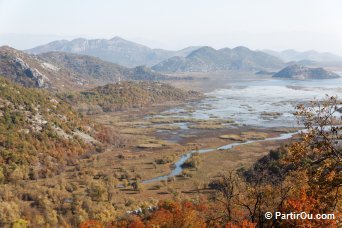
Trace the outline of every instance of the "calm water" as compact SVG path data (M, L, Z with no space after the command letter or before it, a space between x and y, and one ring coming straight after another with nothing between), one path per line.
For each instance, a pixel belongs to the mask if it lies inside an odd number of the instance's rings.
M295 127L296 122L293 116L296 105L307 102L314 99L322 99L326 95L342 97L342 79L318 80L303 81L287 80L278 80L256 81L232 83L230 88L226 89L219 89L206 94L210 97L205 99L198 103L190 104L186 109L173 109L164 113L172 113L172 116L179 117L191 117L201 119L209 119L210 117L234 119L238 123L247 125L263 127L276 127L280 126ZM188 107L195 111L186 113L185 111ZM272 113L275 115L267 115Z

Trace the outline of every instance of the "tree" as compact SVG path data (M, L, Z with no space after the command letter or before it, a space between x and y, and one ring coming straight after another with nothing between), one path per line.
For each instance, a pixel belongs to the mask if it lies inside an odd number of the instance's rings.
M132 181L131 185L134 191L141 191L141 186L138 180L137 180L133 182Z
M338 102L336 97L328 97L322 101L312 101L308 106L298 105L296 115L300 124L303 124L306 130L301 135L301 140L291 145L289 152L288 161L292 162L296 165L298 170L305 170L309 179L310 191L318 197L320 202L326 204L325 211L334 211L340 198L342 181L342 175L340 175L342 162L342 151L341 147L342 131L342 117L337 113L338 107Z
M82 222L79 226L79 228L103 228L103 226L100 222L93 220L89 220Z
M17 220L20 219L20 210L18 205L14 202L0 202L0 226L3 227L9 226L12 222Z
M207 227L204 218L200 215L203 213L200 206L187 201L182 202L172 201L164 201L159 203L158 210L153 213L150 218L146 223L146 227L167 227L194 228Z
M12 223L12 228L26 228L28 223L27 221L22 219L19 219L15 221Z
M238 180L236 176L232 171L229 172L225 174L223 173L218 174L218 178L212 181L209 185L209 187L215 190L213 194L211 199L223 205L224 209L224 211L220 217L220 215L215 219L219 219L228 222L232 221L233 206L234 202L234 198L236 198L238 194L237 187Z
M301 189L299 197L293 197L285 201L283 209L283 213L297 212L297 213L301 212L305 212L309 214L313 214L314 217L321 212L321 207L324 206L320 204L315 196L316 195L309 195L305 189ZM292 219L282 220L281 223L283 226L294 227L337 227L337 220L331 219L296 219L290 220ZM338 216L336 213L336 217Z
M105 187L100 183L98 183L92 182L90 186L87 188L87 192L89 196L90 196L93 201L102 201L104 197L104 195L106 191Z
M128 227L129 228L144 228L145 226L143 222L141 221L140 217L136 217L138 216L134 217L133 222L130 223Z
M2 166L1 168L0 166L0 184L2 184L5 180L5 176L3 170Z

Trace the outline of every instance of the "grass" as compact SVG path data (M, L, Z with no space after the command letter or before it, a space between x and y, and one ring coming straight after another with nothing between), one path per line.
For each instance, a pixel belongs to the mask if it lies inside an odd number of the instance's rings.
M157 125L159 126L155 126L153 127L159 130L179 130L180 128L179 126L173 125Z
M137 145L137 148L146 149L156 148L160 148L164 146L165 145L154 143L148 143L144 144L141 144Z
M225 135L222 135L218 137L221 139L226 139L236 141L244 141L244 138L242 136L235 134L229 134Z
M266 138L269 137L269 134L264 132L260 132L246 131L248 132L243 132L240 134L228 134L219 136L220 139L226 139L235 141L239 141L256 140L261 140Z

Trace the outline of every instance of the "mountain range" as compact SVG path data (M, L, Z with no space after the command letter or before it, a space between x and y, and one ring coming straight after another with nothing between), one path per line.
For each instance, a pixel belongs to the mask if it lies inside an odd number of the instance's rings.
M87 55L98 57L104 60L128 67L133 67L141 65L151 66L160 62L173 56L186 56L193 51L199 48L195 46L186 48L178 51L172 51L160 49L154 49L124 39L120 37L115 37L109 40L105 39L89 39L80 38L69 41L65 40L58 40L25 51L31 54L38 54L55 51Z
M321 53L313 50L301 52L296 51L296 50L289 49L280 52L269 50L263 50L263 53L264 52L277 57L281 59L286 62L297 61L304 61L325 62L342 62L342 57L328 52Z
M131 68L143 65L151 67L154 71L171 73L176 72L205 72L235 70L251 71L270 70L278 70L285 66L296 64L307 66L326 67L336 66L340 67L342 64L342 57L336 55L328 52L322 53L312 50L310 51L300 52L290 49L279 52L270 50L254 51L242 46L231 49L229 48L216 49L205 46L192 46L176 51L150 48L146 46L116 36L111 39L88 39L80 38L69 41L67 40L57 40L25 51L26 53L39 55L44 53L53 52L58 52L71 53L96 57L102 60Z
M278 69L284 66L284 63L278 58L261 51L254 51L244 47L237 47L232 49L226 48L216 50L213 48L205 46L191 46L178 51L172 51L160 49L154 49L117 37L115 37L109 40L103 39L95 39L89 40L81 38L69 41L63 40L56 41L27 50L26 53L36 54L40 54L48 52L65 52L92 56L97 57L103 60L128 67L135 67L141 65L150 66L154 70L160 72L204 72L234 70L253 70Z
M217 50L208 46L197 49L185 57L172 57L152 67L153 70L161 72L203 72L224 71L231 70L252 71L257 70L278 69L284 66L284 63L278 58L260 51L254 51L242 46L231 49L225 48Z
M231 48L214 49L208 46L193 46L177 51L173 51L158 49L154 49L117 37L108 40L104 39L93 39L89 40L81 38L69 41L65 40L54 41L45 45L39 46L23 52L6 46L0 48L0 73L5 76L26 86L50 88L59 90L68 89L83 89L114 82L129 80L176 80L181 78L171 76L166 74L185 72L213 72L236 71L275 72L287 66L291 66L295 64L314 67L324 67L331 66L333 60L338 62L342 57L327 53L319 53L314 51L302 52L288 50L281 52L267 51L255 51L242 46Z

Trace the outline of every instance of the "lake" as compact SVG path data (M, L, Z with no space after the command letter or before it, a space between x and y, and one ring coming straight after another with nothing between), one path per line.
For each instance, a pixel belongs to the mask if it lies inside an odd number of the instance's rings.
M161 113L160 118L166 114L170 117L180 117L202 119L216 118L225 119L234 119L238 124L260 127L296 127L296 121L293 115L296 105L310 101L314 99L321 99L328 95L342 97L342 78L338 79L320 80L307 80L303 81L291 80L282 80L276 79L236 82L232 82L229 88L215 90L206 94L208 97L198 102L189 103L185 108L174 108Z

